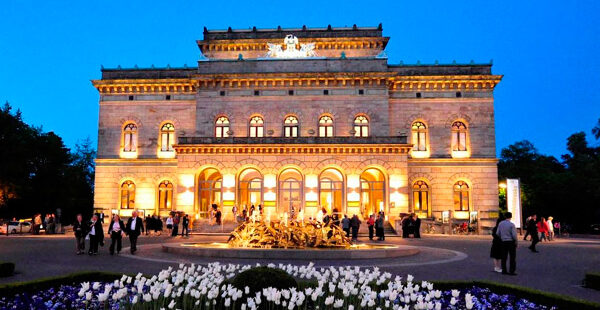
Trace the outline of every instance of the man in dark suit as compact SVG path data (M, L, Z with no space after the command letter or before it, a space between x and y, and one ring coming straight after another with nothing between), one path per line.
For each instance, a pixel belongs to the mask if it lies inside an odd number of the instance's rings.
M85 237L87 233L87 228L82 219L82 215L81 214L77 214L75 223L73 225L73 230L76 240L76 245L77 255L85 254Z
M90 248L88 252L89 255L97 255L98 249L98 244L103 244L104 235L102 225L99 220L97 215L93 215L89 227Z
M536 245L539 241L539 239L537 227L537 216L534 214L527 223L527 231L531 237L532 242L529 248L532 252L538 252L536 248Z
M144 228L143 226L142 219L138 216L137 211L133 211L132 216L128 221L126 227L126 231L129 237L130 241L130 246L131 254L134 254L137 250L137 240L140 234L144 232Z

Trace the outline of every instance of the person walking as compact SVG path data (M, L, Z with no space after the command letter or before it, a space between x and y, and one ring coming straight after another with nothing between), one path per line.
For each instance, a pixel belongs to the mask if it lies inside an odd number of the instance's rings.
M358 241L358 233L361 222L355 213L350 221L350 225L352 233L352 241L354 242Z
M346 233L346 237L350 237L350 219L346 216L348 215L344 215L344 217L341 222L342 224L342 228L345 233Z
M128 221L125 230L126 234L129 236L130 242L130 250L131 254L135 254L137 250L137 239L144 231L142 220L140 217L138 217L137 211L133 211L132 216Z
M108 235L109 235L111 239L111 243L109 249L110 255L114 255L115 249L115 243L116 245L116 251L118 255L122 248L122 236L125 230L125 225L120 218L118 214L114 214L112 219L109 225L108 231Z
M189 219L187 214L185 214L182 219L182 231L181 235L183 238L184 234L186 237L189 236Z
M548 241L553 241L554 237L554 232L553 217L551 216L549 216L546 222L547 224L548 237Z
M85 237L87 233L86 225L83 223L83 219L81 214L77 214L76 219L76 220L73 225L73 230L76 240L76 251L77 249L76 255L80 255L85 253Z
M537 216L536 215L532 215L528 223L527 222L527 227L526 229L529 234L531 237L531 244L529 248L532 252L536 253L538 252L536 249L536 245L539 241L539 240L536 221L537 220Z
M102 225L98 219L98 215L93 215L89 227L89 234L90 244L88 254L91 255L97 255L98 251L98 244L104 245L104 235Z
M528 227L529 223L531 220L532 216L529 216L525 221L525 226L526 228ZM527 238L530 234L528 229L527 228L526 230L523 240L526 241L527 241Z
M367 222L369 234L369 240L373 240L374 233L374 229L375 221L374 216L372 213L367 221Z
M541 220L537 223L537 227L540 237L540 242L544 241L548 241L547 237L546 237L548 229L546 221L547 220L543 217L541 217Z
M512 275L516 275L516 258L517 238L517 234L515 225L511 222L512 216L512 212L507 212L504 220L499 223L497 228L496 233L500 238L502 242L502 251L501 262L502 274ZM507 268L507 260L510 256L510 265L508 270Z
M494 264L494 271L500 273L502 272L501 264L502 254L502 240L497 232L499 224L503 221L503 217L499 217L496 222L495 226L492 230L492 238L493 236L492 244L490 252L490 256L493 260Z

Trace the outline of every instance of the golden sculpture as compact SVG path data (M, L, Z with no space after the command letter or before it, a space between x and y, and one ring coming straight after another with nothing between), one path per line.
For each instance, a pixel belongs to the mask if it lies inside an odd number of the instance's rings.
M232 232L229 238L228 243L230 247L255 248L286 248L290 249L313 248L348 248L352 245L350 238L346 237L346 234L339 226L315 221L306 222L290 221L271 222L259 221L249 221L241 224Z

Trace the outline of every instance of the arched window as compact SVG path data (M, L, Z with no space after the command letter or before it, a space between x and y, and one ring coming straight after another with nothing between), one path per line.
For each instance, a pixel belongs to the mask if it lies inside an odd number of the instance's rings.
M129 123L124 126L123 133L123 151L126 152L136 152L137 148L137 127L134 123Z
M452 124L452 151L467 151L467 127L462 121L457 121Z
M167 180L165 180L160 183L158 187L158 198L159 210L171 210L172 206L173 194L173 183Z
M252 137L263 137L264 135L264 122L262 117L258 116L255 116L250 119L249 126L249 136Z
M355 136L358 137L368 137L369 135L369 121L367 117L363 115L359 115L355 117L354 122L354 126Z
M469 199L470 191L469 187L467 183L463 181L459 181L454 184L453 190L454 192L454 207L455 211L469 211Z
M430 197L429 196L429 187L427 183L423 181L419 180L413 184L413 208L414 212L424 213L428 215Z
M230 123L228 118L224 116L220 116L215 122L215 137L220 138L230 137L228 133L230 128L230 126L229 128Z
M128 180L122 183L120 192L121 192L120 196L121 204L121 209L133 209L135 206L135 185L132 181Z
M290 115L285 118L284 123L284 137L298 137L298 133L299 123L297 117L293 116Z
M164 124L163 124L160 130L160 135L161 151L165 152L169 152L173 151L173 145L175 142L175 131L174 127L172 123L166 123Z
M412 138L413 150L416 151L426 151L427 149L426 138L427 140L427 130L426 126L423 122L417 121L412 124Z
M319 137L333 137L333 118L327 115L324 115L320 117L319 122L318 129L319 127Z

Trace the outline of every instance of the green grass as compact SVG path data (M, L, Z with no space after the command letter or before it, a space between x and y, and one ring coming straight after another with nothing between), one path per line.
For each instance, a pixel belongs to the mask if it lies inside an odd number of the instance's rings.
M0 277L8 277L13 275L15 268L15 264L11 262L0 262Z
M600 273L586 273L584 280L584 286L591 289L600 290Z
M19 282L0 285L0 297L7 297L26 292L33 293L53 287L58 287L62 285L79 284L79 283L88 281L93 282L113 281L122 277L122 273L116 273L92 271L83 271L62 276L50 277L24 282Z
M521 286L482 280L477 281L433 281L434 288L441 290L469 288L475 286L483 288L487 288L497 294L510 294L520 298L526 299L538 304L550 306L556 306L560 309L576 309L581 310L596 309L600 309L600 304L564 295L553 293L543 291Z

